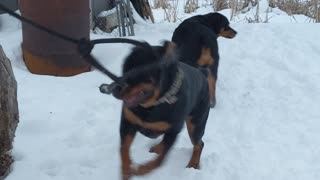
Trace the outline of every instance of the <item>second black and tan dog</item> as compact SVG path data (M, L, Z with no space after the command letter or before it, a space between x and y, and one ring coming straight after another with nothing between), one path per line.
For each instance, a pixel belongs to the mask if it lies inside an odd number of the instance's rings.
M221 14L217 13L208 13L210 14L200 15L194 16L183 21L175 30L172 37L172 41L177 44L178 48L180 52L180 60L192 66L197 67L207 67L210 69L209 73L208 80L210 91L211 107L214 107L216 103L216 83L218 75L219 55L217 38L220 36L227 38L232 38L236 36L237 32L229 26L229 22L227 18Z
M144 47L135 47L126 59L123 68L123 74L125 77L125 85L112 94L123 102L120 130L121 142L120 152L122 165L122 180L127 180L134 175L144 175L159 167L163 162L167 154L171 148L185 123L193 146L193 152L187 167L199 169L201 152L204 146L203 137L210 107L208 87L207 80L204 73L193 67L176 60L175 44L167 42L162 46L146 48ZM150 151L158 154L156 158L134 169L131 167L132 163L129 151L134 138L137 132L138 132L150 138L155 138L163 134L163 140L157 145L150 148ZM151 69L146 68L144 71L137 70L140 68L159 61L161 65ZM132 72L139 72L139 73L132 75Z

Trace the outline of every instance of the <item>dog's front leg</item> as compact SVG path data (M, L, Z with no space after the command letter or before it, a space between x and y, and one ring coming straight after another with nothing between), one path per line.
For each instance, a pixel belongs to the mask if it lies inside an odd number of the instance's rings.
M132 125L132 124L128 122L127 117L126 117L122 114L120 126L120 130L121 144L120 148L121 166L122 180L129 180L132 175L131 165L132 163L130 156L130 148L136 134L136 130Z
M130 156L130 147L134 138L134 135L136 134L126 134L122 139L120 150L121 161L122 165L121 164L122 176L122 180L129 180L130 176L132 175L131 164L132 164Z
M162 152L154 159L142 165L138 166L139 167L132 172L136 175L144 175L152 171L160 166L165 158L168 152L174 143L176 139L177 135L177 133L166 133L163 140L163 146L164 148Z

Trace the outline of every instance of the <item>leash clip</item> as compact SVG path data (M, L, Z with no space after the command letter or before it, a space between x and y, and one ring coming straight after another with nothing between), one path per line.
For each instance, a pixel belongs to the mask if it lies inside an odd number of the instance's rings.
M120 86L116 83L114 82L110 84L104 84L100 85L99 89L101 93L106 94L112 94L117 87L118 87Z
M78 45L78 51L80 52L81 56L86 57L89 55L94 47L94 45L95 44L91 43L91 41L84 38L83 38L79 40Z

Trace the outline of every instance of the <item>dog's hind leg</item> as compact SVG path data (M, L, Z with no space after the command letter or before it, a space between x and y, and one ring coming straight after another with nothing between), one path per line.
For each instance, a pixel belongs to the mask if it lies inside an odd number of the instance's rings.
M210 70L208 68L208 83L209 87L210 103L210 107L213 108L215 107L216 103L216 79L212 74Z
M200 168L200 159L203 147L204 147L204 145L203 141L200 142L202 143L198 145L194 145L193 150L192 156L187 166L187 168L201 169Z
M187 128L190 139L193 145L193 150L191 158L187 166L187 168L201 169L200 168L200 159L202 151L204 144L202 140L201 140L198 142L195 141L194 136L195 126L192 121L192 118L191 118L185 123L187 124Z
M200 168L200 159L201 155L204 145L204 143L202 139L204 133L207 120L209 112L209 109L203 107L208 107L208 101L202 103L205 103L198 106L201 108L201 111L195 113L195 115L191 117L186 121L187 128L190 139L193 145L193 150L191 158L187 166L187 168L201 169ZM202 110L205 109L205 111Z
M210 103L210 107L213 108L216 104L216 82L218 62L219 58L217 56L215 60L212 55L212 54L216 52L212 52L212 49L203 47L201 50L201 53L199 58L197 61L198 66L203 67L208 67L208 83L209 87Z

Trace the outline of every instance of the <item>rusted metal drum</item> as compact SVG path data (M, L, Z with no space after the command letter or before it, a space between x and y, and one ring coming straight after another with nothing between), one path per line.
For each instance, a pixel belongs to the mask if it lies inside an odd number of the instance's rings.
M77 51L76 45L51 35L35 28L25 23L22 24L23 40L22 47L25 64L32 73L39 74L62 76L70 76L89 71L91 66L82 59ZM21 13L24 17L31 19L31 20L67 36L78 39L85 38L89 39L89 0L20 0L19 4Z

